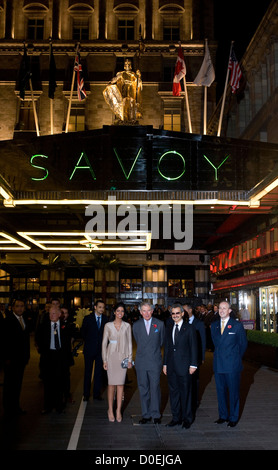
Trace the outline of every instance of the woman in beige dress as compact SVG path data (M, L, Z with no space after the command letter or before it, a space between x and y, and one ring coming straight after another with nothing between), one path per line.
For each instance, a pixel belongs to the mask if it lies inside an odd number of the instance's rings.
M122 419L121 410L123 393L126 374L126 369L121 366L123 359L128 358L128 368L132 368L132 334L130 324L123 320L125 313L125 305L120 301L115 307L114 314L114 320L105 324L102 345L102 350L103 368L107 371L108 381L108 418L110 422L114 422L115 420L113 409L113 402L116 391L116 400L117 404L116 415L116 420L120 423Z

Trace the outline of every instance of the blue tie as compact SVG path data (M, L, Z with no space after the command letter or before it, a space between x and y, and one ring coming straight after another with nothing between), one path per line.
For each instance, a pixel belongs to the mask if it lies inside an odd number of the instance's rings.
M101 317L97 316L97 324L99 330L100 328L100 318Z

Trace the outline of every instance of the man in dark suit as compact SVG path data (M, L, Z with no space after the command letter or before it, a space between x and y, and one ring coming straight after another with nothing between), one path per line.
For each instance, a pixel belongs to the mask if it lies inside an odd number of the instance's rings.
M240 322L231 317L231 311L230 304L226 301L222 301L219 305L219 315L220 319L211 324L211 332L212 338L215 348L214 352L213 365L214 370L218 401L219 418L214 423L221 424L228 421L228 427L235 427L239 418L239 403L240 377L242 369L242 358L247 346L247 339L245 330ZM228 406L227 391L229 391L229 410Z
M153 306L147 302L142 302L140 308L140 313L142 318L135 322L133 326L133 333L137 346L135 365L137 376L137 381L141 404L142 413L142 417L139 423L144 425L152 420L155 424L159 424L161 420L160 404L161 400L160 380L160 376L162 368L162 358L161 349L164 343L165 329L164 324L160 319L152 318L153 310Z
M45 316L44 320L38 325L36 332L36 342L41 359L40 361L41 367L41 375L44 386L44 407L42 414L50 413L55 408L57 412L61 413L65 405L63 400L65 379L69 373L69 369L72 364L71 343L71 335L65 324L61 320L61 311L59 307L55 306L50 306L49 315Z
M199 388L200 370L200 366L204 363L205 359L206 345L206 330L203 322L194 315L192 306L186 303L183 307L185 311L188 315L188 323L193 325L196 329L198 345L198 367L196 371L192 376L192 407L193 415L195 415L197 409L199 404Z
M4 367L4 378L3 401L4 411L6 415L19 415L25 413L20 407L20 396L24 371L30 357L30 340L28 324L26 320L23 316L25 308L24 300L15 299L12 304L12 312L8 313L3 321L3 331L1 336L2 340Z
M97 400L101 400L101 389L103 381L103 367L101 350L104 326L108 319L104 313L105 311L105 303L101 300L97 300L94 306L94 312L84 317L84 318L81 328L81 336L84 341L84 345L83 349L85 369L84 372L84 385L83 400L88 402L90 394L93 366L95 362L94 375L93 394L93 398Z
M176 303L171 308L171 314L173 321L173 326L169 322L166 332L163 367L163 371L167 376L170 395L170 402L172 414L172 419L167 426L171 427L180 424L187 429L191 426L193 417L192 412L192 399L191 395L192 383L192 376L196 371L198 364L198 347L196 329L191 325L183 321L184 309L180 304Z

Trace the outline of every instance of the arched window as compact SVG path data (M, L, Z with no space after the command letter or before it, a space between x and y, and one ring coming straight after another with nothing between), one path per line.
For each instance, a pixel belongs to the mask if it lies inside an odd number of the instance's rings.
M29 40L43 40L47 36L47 32L45 30L45 19L49 11L48 1L35 2L24 0L23 12L26 19L25 31L26 31L25 37Z
M70 15L72 22L72 39L76 41L85 41L90 39L90 20L94 11L94 2L90 0L81 2L77 2L72 0L69 3L68 11Z
M162 39L169 42L176 42L180 40L181 18L185 11L181 5L177 3L170 3L160 2L164 4L159 8L159 12L161 16L162 22L163 35Z
M133 40L137 39L138 34L137 33L138 30L137 19L139 11L138 5L138 1L135 1L127 3L114 0L114 5L114 10L113 10L117 20L117 39L124 42Z

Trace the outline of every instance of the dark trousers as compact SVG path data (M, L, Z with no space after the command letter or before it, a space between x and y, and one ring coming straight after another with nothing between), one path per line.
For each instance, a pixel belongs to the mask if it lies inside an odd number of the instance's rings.
M226 420L237 422L239 418L239 400L240 380L241 372L235 372L233 373L215 373L215 380L217 393L218 403L219 417Z
M5 413L9 414L16 413L20 410L20 396L25 366L24 364L17 360L18 361L11 361L5 364L4 369L4 376L3 399L3 405Z
M184 375L178 375L174 370L170 372L170 374L167 370L168 384L170 395L170 402L171 410L173 417L173 421L178 421L182 420L191 423L193 418L192 413L192 377L189 373Z
M199 369L200 365L192 375L191 377L192 383L192 408L193 416L197 415L196 414L197 409L199 405L199 386L200 382L199 377L200 376Z
M138 388L140 397L142 416L144 418L151 418L155 419L161 417L160 407L161 403L160 377L161 373L161 369L151 370L146 370L145 368L141 368L137 366L136 371Z
M42 376L44 387L44 408L47 410L52 410L54 407L58 412L62 411L63 407L64 378L67 371L67 368L64 362L61 350L57 351L53 350L49 350L47 354L41 358L41 368Z
M93 389L93 397L95 398L100 396L102 384L103 384L103 363L102 358L100 353L94 356L89 356L84 354L84 364L85 368L84 373L84 397L90 397L92 377L93 367L94 365Z

